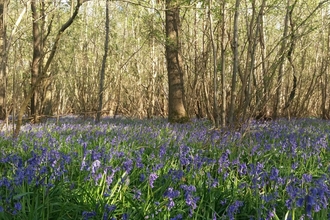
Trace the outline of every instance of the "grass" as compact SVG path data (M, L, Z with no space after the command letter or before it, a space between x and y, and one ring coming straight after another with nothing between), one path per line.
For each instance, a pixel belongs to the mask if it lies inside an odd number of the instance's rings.
M76 118L66 118L58 124L51 121L38 125L25 125L19 137L14 140L4 132L0 136L0 220L31 219L98 219L219 219L330 219L328 204L330 195L329 181L330 167L330 150L329 145L330 123L319 119L280 120L261 124L252 121L245 133L210 130L211 126L208 121L193 121L187 124L168 124L165 120L157 119L151 120L105 119L99 124L89 121L82 121Z

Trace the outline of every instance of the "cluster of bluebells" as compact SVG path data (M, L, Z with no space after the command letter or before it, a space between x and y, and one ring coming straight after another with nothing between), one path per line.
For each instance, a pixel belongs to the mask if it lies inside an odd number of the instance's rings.
M171 187L170 186L164 194L164 196L168 198L168 206L167 204L168 210L170 210L175 206L174 199L180 196L180 192L181 191L175 190Z
M68 119L57 125L51 122L46 126L38 126L26 125L23 129L19 140L12 140L3 133L2 141L16 145L0 148L0 218L6 215L17 216L24 211L24 197L32 190L49 195L60 184L69 184L71 192L82 197L77 199L84 202L91 200L90 209L80 210L79 214L82 219L131 219L136 215L136 207L145 207L144 213L152 213L159 216L163 215L173 219L185 219L203 215L208 219L239 219L249 215L252 219L271 219L276 215L281 219L288 213L298 213L310 219L321 212L323 216L329 213L330 185L329 181L330 167L328 160L330 152L329 143L330 126L327 122L302 120L293 122L279 121L263 124L253 123L244 127L248 133L243 130L235 133L214 131L210 131L208 122L204 121L180 125L171 125L159 118L153 121L123 120L106 120L96 125L92 121L82 122L75 119ZM131 205L123 204L124 200L129 201ZM95 208L95 204L103 204ZM309 126L312 122L316 126Z

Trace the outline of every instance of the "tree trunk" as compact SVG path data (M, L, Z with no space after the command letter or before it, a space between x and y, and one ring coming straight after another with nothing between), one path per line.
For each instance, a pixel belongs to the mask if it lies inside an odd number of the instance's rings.
M103 99L105 72L106 63L109 45L109 7L110 1L108 0L106 2L106 12L105 31L105 36L104 49L104 53L100 75L99 88L99 97L98 110L96 120L96 122L100 122L101 116L102 115Z
M233 43L232 48L233 46L233 71L231 89L231 96L229 110L229 125L234 128L234 116L236 97L236 81L238 69L239 62L238 53L238 24L239 12L240 0L236 0L235 7L234 24Z
M40 74L40 70L42 65L42 30L41 30L43 19L41 19L40 10L37 6L38 1L31 1L31 7L33 22L32 26L33 40L33 53L31 69L31 86L36 84L38 78ZM38 93L38 89L36 89L32 94L30 107L31 111L30 113L33 118L34 116L34 122L36 122L37 116L37 105Z
M290 0L287 0L287 9L284 22L284 29L282 41L281 46L279 53L280 59L280 63L278 75L277 79L276 92L275 102L273 108L273 119L276 119L281 112L279 111L282 104L282 95L283 97L282 90L282 85L285 63L285 51L287 46L287 42L288 28L289 22L290 4Z
M295 97L295 94L297 86L297 82L296 71L292 56L294 56L293 55L295 48L295 42L296 38L295 27L292 17L292 14L294 9L297 2L297 0L290 6L289 19L290 27L291 31L290 36L291 39L289 48L287 54L287 58L291 66L293 79L292 86L292 88L288 99L283 109L284 110L286 110L291 104Z
M211 46L212 46L213 57L212 61L213 65L213 111L214 125L216 129L219 128L219 119L218 104L217 97L218 93L217 82L217 65L218 67L217 58L217 48L216 43L214 38L213 25L213 20L211 12L212 4L212 0L209 0L208 16L210 25L209 29L210 29Z
M266 58L266 42L265 38L264 19L264 15L266 0L262 0L262 2L258 17L257 25L259 30L259 38L261 54L261 72L262 88L262 92L257 90L256 94L257 106L257 115L261 116L262 117L270 117L270 115L268 115L268 108L267 103L269 99L269 95L271 87L269 85L269 81L270 81L267 76L268 74L268 69L267 71L268 66L267 64L268 60ZM262 95L262 96L258 94L262 93Z
M0 0L0 52L1 56L0 71L0 119L4 119L6 116L6 94L7 80L6 71L7 53L6 49L7 45L6 38L7 40L6 33L6 27L5 16L7 5L7 0Z
M221 95L222 93L221 101L222 105L221 106L221 123L222 127L225 127L226 125L226 110L227 105L226 94L226 86L225 84L226 80L225 69L226 59L226 40L225 42L226 34L226 20L225 22L226 14L226 3L227 2L223 1L222 6L222 17L223 17L221 25L221 32L222 30L221 37L221 84L222 90Z
M166 8L165 17L166 23L166 40L167 38L166 47L166 56L168 76L169 92L169 112L168 118L169 122L175 122L183 123L188 121L188 117L185 109L184 102L184 88L182 64L181 54L180 37L180 9L178 4L176 0L166 0Z

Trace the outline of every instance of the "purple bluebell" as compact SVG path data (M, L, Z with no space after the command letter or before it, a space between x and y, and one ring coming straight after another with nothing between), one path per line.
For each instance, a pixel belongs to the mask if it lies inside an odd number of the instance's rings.
M310 174L303 174L302 176L302 180L306 183L310 183L312 180L312 175Z
M246 163L240 163L238 166L238 173L241 175L246 175L247 173L247 167Z
M228 216L230 220L234 220L235 219L235 215L238 213L239 213L240 206L241 207L245 204L241 201L238 200L236 201L228 207L227 212L227 216Z
M174 199L172 198L177 198L180 194L181 193L177 190L175 190L171 187L169 187L164 194L165 197L171 198Z
M182 220L183 218L182 214L179 214L174 217L169 219L172 220Z
M82 216L84 220L87 220L92 218L96 216L96 212L94 211L83 211Z
M128 160L124 161L123 166L126 172L129 174L133 168L133 161L130 159L126 159Z
M122 217L122 220L128 220L129 218L129 214L125 213L124 213Z
M102 163L98 160L95 160L92 164L90 168L89 169L93 175L94 174L97 172L98 168L100 168L101 164Z
M22 206L20 202L16 202L14 205L15 210L20 211L22 208Z
M170 210L175 206L174 200L173 199L178 197L180 194L181 193L177 190L173 190L173 188L169 187L171 188L168 188L164 194L165 195L163 196L168 198L168 203L167 207L169 211Z
M145 179L145 175L146 174L142 173L140 175L139 181L140 179L140 182L143 182Z
M116 208L116 205L112 205L106 204L105 207L106 212L111 213L109 212L113 212Z
M151 173L149 176L149 184L152 189L154 187L153 183L154 185L154 181L158 178L158 175L155 173Z
M275 181L276 182L279 176L279 170L277 168L273 167L272 166L270 173L270 177L269 177L271 181Z
M137 189L134 190L134 194L133 198L137 200L140 200L141 198L141 194L142 196L141 190Z
M170 169L168 172L168 173L171 177L172 181L176 183L177 182L178 182L183 178L184 174L185 173L181 170L176 170Z

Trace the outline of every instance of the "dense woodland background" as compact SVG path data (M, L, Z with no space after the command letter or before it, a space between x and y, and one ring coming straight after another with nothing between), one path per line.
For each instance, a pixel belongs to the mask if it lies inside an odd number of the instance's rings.
M120 114L140 118L151 118L155 116L168 117L169 91L166 47L169 37L165 29L166 12L173 9L168 7L173 4L180 16L176 23L178 41L184 91L183 103L188 117L210 118L217 127L235 123L239 124L250 118L306 117L315 116L328 119L330 115L329 86L330 28L330 1L300 0L225 0L220 1L208 0L203 1L175 0L160 1L152 0L113 1L105 0L45 0L0 0L1 22L1 68L0 109L2 119L21 112L38 121L38 116L58 116L72 114L88 116Z

